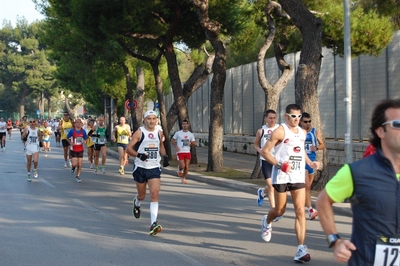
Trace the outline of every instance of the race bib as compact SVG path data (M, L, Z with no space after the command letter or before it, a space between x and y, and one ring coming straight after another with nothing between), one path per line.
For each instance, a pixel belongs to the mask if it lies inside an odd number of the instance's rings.
M387 237L383 236L378 236L377 238L375 255L374 266L389 266L400 265L400 236L391 236Z
M37 137L29 136L29 144L36 144L37 142Z
M289 162L291 166L290 172L291 171L297 171L301 170L301 168L302 156L290 156L289 158Z
M120 141L126 141L128 137L127 135L120 135Z
M77 145L82 145L83 143L83 138L81 137L76 137L74 140L74 144Z
M104 137L100 137L99 139L98 137L98 144L105 144L106 143L106 139Z
M90 138L92 142L97 143L97 137L91 136Z
M311 154L312 152L312 148L313 144L312 146L312 141L307 141L306 139L305 144L305 150L307 154Z
M148 160L157 160L157 159L159 152L159 148L154 145L150 144L149 146L144 148L145 153L149 154L148 155L147 161Z

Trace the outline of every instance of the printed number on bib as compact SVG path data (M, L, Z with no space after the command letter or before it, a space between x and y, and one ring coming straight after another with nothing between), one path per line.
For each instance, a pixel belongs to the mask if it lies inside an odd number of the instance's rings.
M400 265L400 236L392 236L388 237L382 236L378 236L376 246L374 266L389 266Z
M291 164L291 171L296 171L301 170L301 166L302 158L301 156L291 156L289 157L289 161Z
M148 147L144 148L145 151L148 155L148 160L157 160L158 154L159 154L158 149L157 147Z
M36 143L37 141L37 137L34 137L30 136L29 139L29 144Z

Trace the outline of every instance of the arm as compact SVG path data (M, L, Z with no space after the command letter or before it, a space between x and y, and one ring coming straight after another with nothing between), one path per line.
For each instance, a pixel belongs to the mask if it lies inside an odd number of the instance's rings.
M321 150L325 149L325 143L323 142L322 135L319 130L316 130L316 134L318 145L318 146L317 150Z
M263 147L259 149L259 151L260 155L264 158L271 164L275 166L279 163L275 158L270 152L275 146L283 140L284 136L284 130L282 126L280 126L275 130L273 131L270 138Z
M171 144L175 147L177 154L180 150L179 147L177 145L176 139L175 134L171 141Z
M116 136L117 130L117 126L115 126L112 133L112 141L115 142L116 142Z
M165 156L166 154L166 152L163 141L160 141L160 154L161 156ZM161 140L164 138L163 132L161 131L159 131L160 136Z
M142 133L140 129L138 129L133 135L130 142L129 142L127 147L126 150L127 153L132 156L137 157L138 153L134 148L137 142L140 140Z
M261 147L260 148L261 138L261 134L262 130L260 129L259 129L256 134L255 140L253 146L254 144L254 149L259 153L260 153Z
M319 194L316 203L316 207L319 213L319 218L322 228L326 235L333 234L337 234L337 231L334 220L334 215L332 207L334 201L330 198L325 189ZM350 259L351 255L351 250L355 250L357 248L349 240L345 240L339 239L333 246L333 251L336 261L341 262L346 262Z

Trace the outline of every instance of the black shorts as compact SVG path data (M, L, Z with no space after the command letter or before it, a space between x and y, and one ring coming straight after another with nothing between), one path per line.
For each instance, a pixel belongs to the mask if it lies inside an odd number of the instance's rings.
M60 132L54 132L55 137L61 136Z
M70 157L73 158L83 158L84 151L82 151L78 152L70 150Z
M284 184L274 184L272 185L277 192L282 193L289 191L295 190L303 188L305 188L305 183L288 183Z
M102 147L106 146L106 144L94 144L94 150L99 151L100 151Z
M62 139L62 145L63 147L67 147L71 145L69 143L66 139Z
M6 137L6 132L0 132L0 139L4 137Z
M161 176L161 169L159 168L147 169L135 166L132 174L134 180L139 183L146 183L149 179L160 178Z
M271 164L265 160L261 160L261 166L262 172L264 176L265 179L271 178L272 168L272 164Z

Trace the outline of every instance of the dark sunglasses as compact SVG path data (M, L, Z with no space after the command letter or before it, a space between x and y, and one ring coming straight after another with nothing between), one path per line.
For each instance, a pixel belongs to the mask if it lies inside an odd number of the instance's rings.
M301 121L304 123L311 123L311 120L305 121L307 120Z
M69 114L64 114L64 116L69 116Z
M35 120L31 121L28 122L32 123L35 123L37 121Z
M388 121L382 124L383 125L390 124L391 127L396 129L400 129L400 120L390 120L392 121Z

